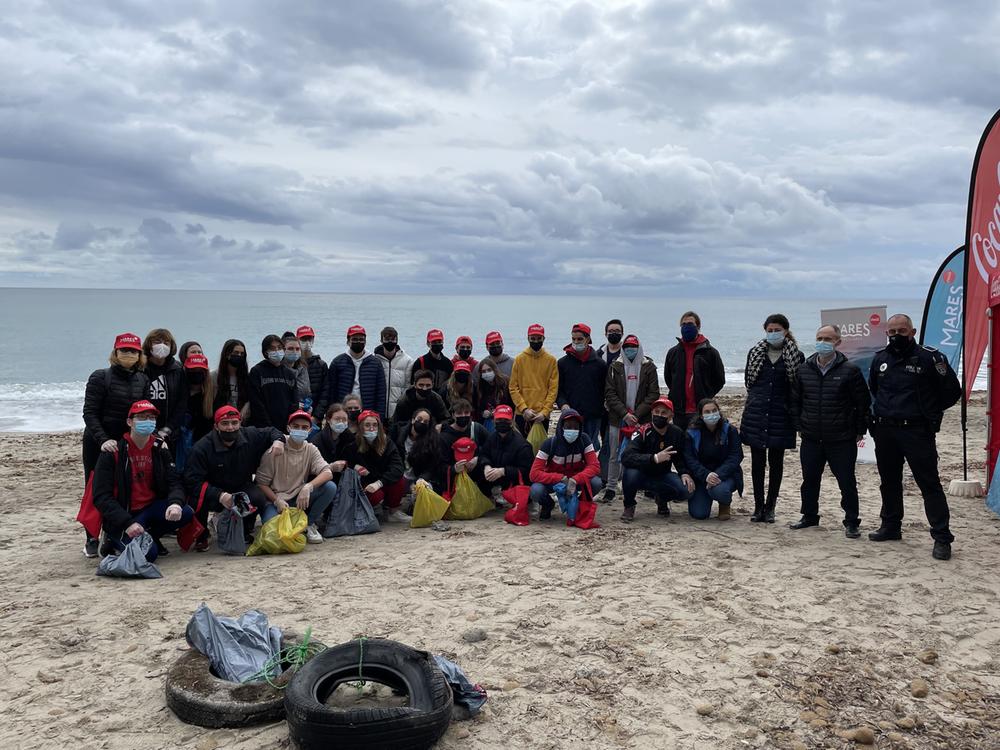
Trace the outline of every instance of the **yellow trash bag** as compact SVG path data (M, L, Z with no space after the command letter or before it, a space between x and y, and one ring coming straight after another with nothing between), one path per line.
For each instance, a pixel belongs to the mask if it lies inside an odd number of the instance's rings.
M455 484L455 489L448 509L444 517L450 520L472 520L480 517L495 507L493 501L484 496L466 471L458 474Z
M306 547L305 531L308 524L308 520L306 512L297 508L289 507L278 515L263 524L255 539L246 552L247 557L266 554L299 553Z
M547 432L541 423L535 422L531 428L527 436L527 441L531 446L534 453L537 453L545 439L547 438Z
M415 500L410 528L422 528L431 526L434 522L442 519L448 510L450 505L449 501L434 491L429 484L422 481L417 483L415 494Z

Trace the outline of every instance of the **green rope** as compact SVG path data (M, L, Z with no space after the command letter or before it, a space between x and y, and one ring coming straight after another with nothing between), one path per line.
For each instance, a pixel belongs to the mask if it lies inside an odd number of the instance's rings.
M266 661L263 667L255 674L248 678L245 682L265 681L272 687L278 690L283 690L286 685L278 685L273 680L273 676L282 674L281 664L288 663L291 670L296 671L307 661L326 648L322 644L311 643L311 625L306 630L301 644L282 649Z
M358 681L352 684L357 690L359 694L366 685L363 674L364 643L366 639L364 636L358 638L359 644L359 652Z

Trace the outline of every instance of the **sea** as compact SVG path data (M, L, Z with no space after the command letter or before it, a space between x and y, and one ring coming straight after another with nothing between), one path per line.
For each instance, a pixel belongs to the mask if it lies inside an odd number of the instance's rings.
M0 334L11 356L0 358L0 432L45 432L83 429L82 406L87 376L106 365L116 334L127 331L143 336L152 328L169 328L179 344L191 340L199 342L215 369L224 340L235 337L245 342L252 365L259 357L261 339L308 323L317 333L315 350L327 361L346 349L346 329L355 323L366 326L370 349L378 343L380 329L388 324L398 329L400 344L413 357L426 352L425 335L433 327L445 331L447 352L453 353L455 338L464 334L474 338L474 358L485 355L485 334L496 329L504 335L505 351L513 357L526 346L526 327L537 322L546 327L546 349L560 357L574 323L583 322L593 327L595 347L603 342L603 326L608 319L622 318L626 333L634 333L661 370L666 350L677 341L679 316L690 308L702 317L702 331L722 355L730 384L740 386L747 350L762 337L762 323L769 313L785 313L807 356L823 309L887 304L889 313L904 312L919 321L923 300L727 298L687 297L622 297L579 295L425 295L386 293L342 293L60 289L0 289ZM976 388L986 388L981 374Z

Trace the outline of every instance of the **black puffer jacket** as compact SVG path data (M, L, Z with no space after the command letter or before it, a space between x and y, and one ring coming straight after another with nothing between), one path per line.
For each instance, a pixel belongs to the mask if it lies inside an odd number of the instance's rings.
M841 352L836 352L833 363L825 375L821 373L818 363L818 355L814 354L799 368L797 381L792 391L792 416L794 424L803 437L815 441L842 441L855 440L866 432L871 401L869 389L859 368L853 364Z
M83 411L83 417L85 424L85 437L101 444L110 439L118 440L129 430L126 421L129 409L134 402L147 398L149 381L144 372L130 371L118 365L93 371L87 382Z
M748 389L740 427L742 442L753 448L776 448L793 449L797 441L791 407L792 389L788 380L784 360L781 356L774 364L766 356L757 380Z
M186 376L180 363L172 356L166 359L163 365L157 365L150 360L147 363L145 372L149 381L149 399L160 411L157 421L157 429L169 428L168 442L172 444L177 439L187 411L189 390Z
M314 409L313 413L316 419L321 422L325 415L318 413L319 401L321 400L322 390L326 382L328 374L328 366L325 362L319 355L313 354L306 361L309 376L310 386L310 391L313 399Z

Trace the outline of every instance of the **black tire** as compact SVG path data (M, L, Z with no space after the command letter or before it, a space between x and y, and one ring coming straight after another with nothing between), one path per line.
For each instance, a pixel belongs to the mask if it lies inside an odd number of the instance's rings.
M366 639L334 646L319 654L294 675L284 694L286 714L292 746L301 750L317 750L331 748L377 750L419 750L432 747L448 728L451 720L453 697L451 687L430 654L390 640ZM339 685L359 679L359 672L365 678L385 685L408 696L408 706L339 709L326 705L325 701Z
M285 713L282 691L265 682L238 683L224 680L212 674L208 657L192 648L176 660L167 673L165 687L167 705L180 720L186 723L210 728L241 727L282 720ZM282 644L284 648L301 642L301 638L293 636ZM281 685L290 679L291 674L287 671L274 681ZM313 641L319 647L323 644Z

